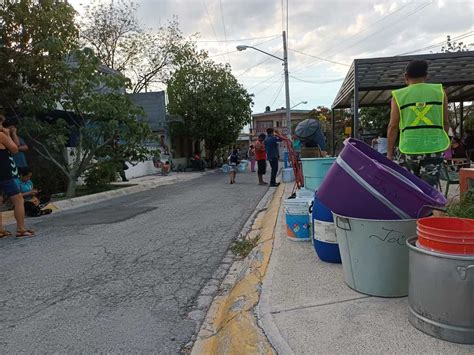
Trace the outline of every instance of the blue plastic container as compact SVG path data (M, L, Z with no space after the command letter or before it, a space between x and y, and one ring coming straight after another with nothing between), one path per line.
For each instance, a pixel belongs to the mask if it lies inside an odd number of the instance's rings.
M313 207L313 219L316 219L320 221L330 222L334 222L332 213L316 196L316 192L315 195Z
M333 263L341 263L341 258L339 248L337 241L335 226L334 225L332 212L320 201L315 196L312 213L312 239L315 252L322 261Z
M341 263L341 258L339 249L339 245L336 243L331 243L323 242L316 240L313 241L314 248L319 258L323 261L331 263Z
M284 157L284 168L288 168L289 166L289 152L285 150L283 155Z
M301 158L304 180L304 184L305 188L314 190L318 190L324 180L326 175L337 158L333 157L326 157L324 158Z

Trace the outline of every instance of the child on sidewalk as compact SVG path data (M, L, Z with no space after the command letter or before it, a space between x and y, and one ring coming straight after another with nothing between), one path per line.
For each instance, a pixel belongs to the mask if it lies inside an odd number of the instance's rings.
M238 165L240 163L239 156L237 149L234 149L232 153L228 158L230 167L231 167L230 172L230 184L235 184L235 181Z
M24 201L25 212L27 216L32 217L36 217L51 214L53 210L43 208L50 202L50 196L46 194L40 195L40 191L34 188L33 183L31 180L32 173L31 168L25 167L19 169L20 177L17 181L20 191L23 195Z

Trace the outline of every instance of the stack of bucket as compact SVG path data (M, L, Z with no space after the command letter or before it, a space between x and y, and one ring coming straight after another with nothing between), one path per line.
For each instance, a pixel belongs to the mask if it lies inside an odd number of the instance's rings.
M314 198L310 212L312 240L314 248L318 257L322 260L328 262L337 263L341 262L332 215L331 211L316 197L315 193L320 187L326 175L337 158L331 157L325 158L302 158L302 164L305 188L312 192Z
M412 238L408 241L409 253L409 321L416 328L428 334L445 340L459 343L474 344L474 220L448 217L431 217L418 220L417 225L417 238Z
M423 181L391 161L363 142L355 139L349 139L344 142L344 149L332 166L317 193L317 198L333 212L337 238L341 255L345 282L352 288L368 295L387 297L399 297L408 295L408 248L405 241L410 237L416 235L416 219L432 214L432 206L442 207L446 202L444 196Z

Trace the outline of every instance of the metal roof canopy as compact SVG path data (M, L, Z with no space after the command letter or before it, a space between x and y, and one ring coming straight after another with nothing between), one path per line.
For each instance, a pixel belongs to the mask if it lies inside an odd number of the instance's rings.
M474 50L465 52L445 53L389 57L365 59L355 59L332 105L332 110L348 108L353 108L353 134L358 131L358 108L363 107L389 105L391 100L391 91L406 86L404 79L404 71L407 64L413 60L426 60L429 65L427 82L442 83L447 94L449 102L461 102L474 101ZM461 118L461 132L463 127Z

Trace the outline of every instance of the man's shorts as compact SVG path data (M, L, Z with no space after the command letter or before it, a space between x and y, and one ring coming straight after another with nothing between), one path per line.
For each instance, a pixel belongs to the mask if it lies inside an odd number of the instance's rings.
M412 173L428 183L435 188L439 183L441 168L444 160L443 160L442 152L440 153L436 153L420 155L408 155L402 154L399 160L399 164L404 167Z
M257 161L258 169L257 174L260 175L265 175L266 173L266 167L267 165L266 160L259 160Z
M0 192L3 192L7 197L11 197L20 194L20 189L18 185L15 180L16 179L10 179L6 180L0 181Z

